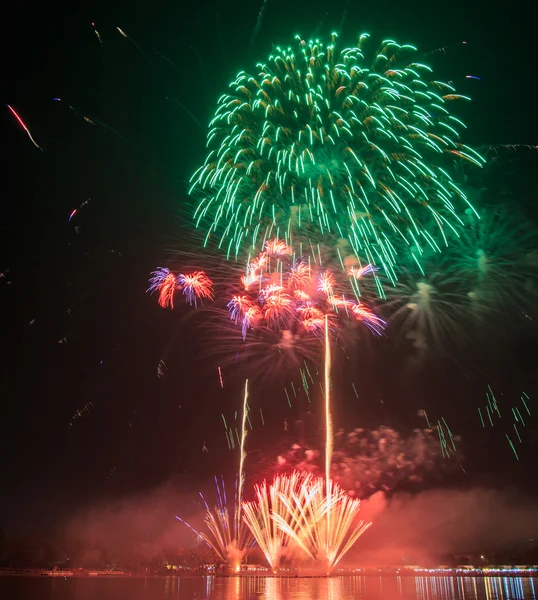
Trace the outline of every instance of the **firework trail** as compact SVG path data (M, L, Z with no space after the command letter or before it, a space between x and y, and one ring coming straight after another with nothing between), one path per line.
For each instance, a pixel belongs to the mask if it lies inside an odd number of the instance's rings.
M186 112L189 116L197 125L203 132L204 128L198 118L182 103L177 99L173 97L169 96L166 96L166 99L171 101L177 104L182 110Z
M249 45L249 53L251 52L255 41L261 27L265 11L267 6L268 0L262 0L262 4L258 14L255 26L252 33Z
M243 523L242 518L242 506L244 482L245 477L244 474L244 462L246 457L245 450L245 442L247 433L246 424L248 405L247 403L248 399L248 380L245 380L245 386L243 404L242 422L240 450L240 457L238 479L238 488L236 504L236 517L235 521L236 531L236 539L239 539L239 529Z
M534 228L511 207L496 206L484 211L484 217L479 220L469 213L465 228L461 228L459 239L449 251L451 263L449 272L453 278L457 279L466 285L473 310L478 313L489 312L506 313L512 307L519 311L535 309L537 295L535 286L538 274L536 255L538 248L538 237Z
M24 130L35 147L42 151L44 150L37 144L30 131L21 118L13 108L8 104L7 103L7 108L9 109L23 129Z
M196 226L202 228L228 256L262 248L270 234L283 235L286 243L347 240L353 254L365 263L378 264L393 283L400 252L410 254L418 263L426 247L437 253L462 221L457 211L471 204L449 173L453 160L466 161L481 166L484 161L476 152L459 141L458 128L464 125L447 111L449 102L465 99L448 84L430 80L430 67L406 58L416 49L386 39L369 60L368 35L362 35L354 48L340 48L335 34L327 46L318 41L300 41L298 50L278 48L267 64L260 64L257 77L242 71L231 85L233 92L222 95L208 134L209 153L204 164L193 174L191 192L199 200L194 215Z
M240 457L234 499L234 506L232 511L229 510L224 480L219 481L215 476L215 491L217 501L215 507L210 507L202 494L200 494L205 510L205 517L204 521L209 533L200 532L196 530L188 523L176 515L176 518L190 529L215 552L222 561L229 565L233 572L239 572L242 561L252 546L253 541L242 515L243 508L244 470L244 462L246 457L245 446L247 431L246 427L248 408L248 379L245 383L242 417L242 429L240 445Z
M269 487L266 481L259 485L255 486L255 501L244 503L243 507L244 519L272 570L276 573L285 560L293 558L294 552L293 548L289 548L290 537L277 522L277 515L281 520L280 525L291 518L285 500L295 495L302 497L308 496L309 484L313 479L309 476L295 472L288 476L276 476Z
M478 313L474 310L469 294L470 289L462 278L450 272L454 264L447 258L429 264L431 269L426 268L424 274L405 270L394 288L387 290L387 300L383 308L390 316L388 320L397 338L403 337L411 342L421 358L426 358L435 349L442 348L448 344L461 344L470 338L473 327L485 324Z
M345 21L346 19L348 8L349 8L350 0L346 0L346 4L341 18L339 23L338 30L339 34L341 34L343 30Z

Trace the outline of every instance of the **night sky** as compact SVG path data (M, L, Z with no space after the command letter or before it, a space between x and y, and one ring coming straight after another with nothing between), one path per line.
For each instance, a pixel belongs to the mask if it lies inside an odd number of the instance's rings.
M219 96L239 69L246 69L270 52L272 43L290 44L294 34L325 36L338 26L346 10L341 36L351 41L361 31L417 45L424 52L447 46L430 61L474 102L464 110L468 145L533 144L537 142L535 32L526 3L454 2L449 3L268 0L257 36L253 35L262 2L134 2L122 3L46 3L31 8L18 2L8 27L9 53L4 102L17 110L44 151L38 151L5 107L2 119L5 162L3 211L1 215L0 292L3 357L0 368L2 484L0 527L14 535L31 528L47 530L93 502L151 490L172 478L195 485L216 473L229 473L237 455L227 449L219 413L233 414L240 402L239 377L220 388L216 366L204 359L186 310L164 311L146 291L149 272L162 263L177 267L169 250L192 248L183 238L190 227L186 180L204 158L205 130ZM354 418L353 425L415 427L417 410L426 406L447 418L462 435L468 480L457 485L509 485L532 491L537 485L529 470L537 445L536 416L527 429L519 463L501 437L485 434L472 410L460 411L481 402L491 372L500 389L511 395L524 389L537 399L537 339L534 325L506 340L484 341L477 358L464 348L459 359L481 365L471 370L441 359L413 378L398 375L389 366L398 361L398 350L387 350L387 363L374 365L358 355L351 360L359 375L367 373L359 402L344 395L336 419ZM258 393L270 422L252 433L251 449L259 453L287 436L282 422L292 418L281 385ZM536 183L522 191L520 201L536 217ZM157 379L157 363L168 346L168 379ZM115 27L125 30L138 46L121 36ZM468 73L482 77L480 81L464 79Z

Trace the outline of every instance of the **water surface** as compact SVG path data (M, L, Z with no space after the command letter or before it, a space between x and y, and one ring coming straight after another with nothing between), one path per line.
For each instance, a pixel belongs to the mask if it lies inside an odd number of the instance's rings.
M449 577L345 576L325 578L221 577L199 576L195 577L130 578L110 578L104 577L82 578L0 577L0 597L4 600L236 600L459 600L537 600L538 578L468 577Z

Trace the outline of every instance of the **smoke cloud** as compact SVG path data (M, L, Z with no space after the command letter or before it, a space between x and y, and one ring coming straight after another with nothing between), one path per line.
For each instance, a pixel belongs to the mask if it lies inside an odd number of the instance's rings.
M92 562L122 562L128 559L141 560L150 560L164 553L177 552L191 548L197 543L195 534L175 519L175 515L179 515L196 526L201 526L203 518L202 511L197 509L192 494L175 491L168 484L151 492L108 502L103 502L79 512L63 527L63 536L65 547L77 556L79 563Z
M439 564L445 555L456 554L469 555L499 551L512 548L521 550L531 538L538 539L538 513L534 499L524 497L516 492L478 488L466 490L429 490L417 494L399 493L388 499L383 492L377 492L361 503L361 518L367 521L373 520L373 525L344 560L343 565ZM150 560L172 550L179 553L196 545L196 536L173 517L177 514L188 520L196 527L202 527L203 513L194 504L192 495L175 491L169 485L143 496L139 495L94 507L79 514L68 523L65 529L65 544L77 547L80 561L124 560L135 555L138 560Z
M453 554L472 555L510 550L521 550L530 544L535 546L538 538L538 513L535 499L524 497L514 490L502 491L480 488L465 490L430 490L416 494L400 493L387 500L379 492L363 503L362 518L374 520L374 524L360 541L356 548L348 557L345 562L382 565L407 563L414 564L438 563L443 556Z

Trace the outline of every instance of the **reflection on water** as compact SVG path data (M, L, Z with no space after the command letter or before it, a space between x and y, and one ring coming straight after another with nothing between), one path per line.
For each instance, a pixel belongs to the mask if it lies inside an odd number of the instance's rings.
M174 577L156 578L76 578L0 577L0 599L23 598L29 600L369 600L537 600L536 592L538 582L537 578L473 577L443 577L345 576L329 578L295 578L243 577L218 578L205 576L185 578Z

